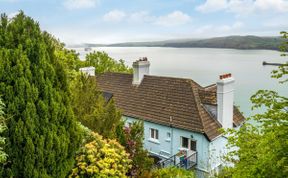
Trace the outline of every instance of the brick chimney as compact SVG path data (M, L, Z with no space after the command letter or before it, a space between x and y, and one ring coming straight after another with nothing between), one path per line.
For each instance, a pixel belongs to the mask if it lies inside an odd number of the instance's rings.
M149 75L149 69L150 63L147 58L148 57L144 57L134 62L133 63L133 80L132 84L135 85L139 85L143 79L144 77L144 75Z
M228 74L220 75L219 79L217 82L217 117L218 121L223 125L221 126L225 129L229 128L233 128L233 118L234 90L234 85L235 81L231 74L230 73Z
M85 73L90 76L95 76L95 67L91 66L89 67L80 68L79 71L82 71L80 72Z

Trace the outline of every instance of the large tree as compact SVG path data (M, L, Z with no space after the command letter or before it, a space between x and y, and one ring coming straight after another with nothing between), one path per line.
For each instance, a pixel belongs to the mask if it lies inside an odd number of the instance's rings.
M80 140L76 123L70 103L70 95L67 78L67 73L63 65L63 61L58 58L56 52L62 49L61 45L52 36L45 32L41 31L39 24L29 17L25 16L23 12L21 12L11 20L5 14L1 14L0 27L0 92L6 107L6 113L10 119L7 121L7 145L4 149L9 156L9 161L2 168L2 177L65 177L73 165L75 153L79 146Z
M7 129L5 116L4 115L4 106L5 106L1 99L0 100L0 134L1 134ZM6 140L5 142L5 137L1 136L0 137L0 163L4 163L5 162L7 158L7 154L3 151L3 147L4 147Z
M125 65L124 60L121 59L118 61L112 58L106 53L104 52L95 51L86 55L86 59L85 62L82 63L82 66L94 66L96 74L100 74L106 72L115 72L128 73L132 73L133 70L127 66Z
M98 133L106 138L115 138L115 131L121 119L121 113L116 107L114 103L113 98L104 98L102 92L98 90L95 77L90 77L86 75L80 73L76 75L76 76L71 83L71 87L73 91L72 96L72 104L74 112L76 117L83 125L87 127L93 131Z
M226 157L234 164L234 168L227 168L221 176L226 177L249 177L253 178L256 177L279 178L288 177L288 98L280 95L276 91L261 90L251 97L251 99L255 108L263 107L267 110L263 113L257 114L250 119L257 121L257 125L246 122L238 131L229 131L233 136L228 139L231 147L238 147ZM280 79L282 84L286 86L288 82L286 78L288 73L288 62L286 62L278 68L280 69L271 72L273 73L272 77ZM282 32L284 40L286 39L282 48L284 50L283 56L287 55L287 51L288 43L287 39L288 37L286 32Z

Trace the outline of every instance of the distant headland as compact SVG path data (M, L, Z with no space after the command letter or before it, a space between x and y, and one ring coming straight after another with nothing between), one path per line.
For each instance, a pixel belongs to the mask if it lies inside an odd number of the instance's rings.
M85 48L98 47L164 47L187 48L217 48L240 49L248 49L246 50L255 49L278 50L283 41L280 37L267 37L253 36L250 35L246 36L233 36L219 37L204 39L179 39L162 41L140 42L127 42L123 43L105 44L99 44L87 43L76 45L68 45L68 47L81 47Z

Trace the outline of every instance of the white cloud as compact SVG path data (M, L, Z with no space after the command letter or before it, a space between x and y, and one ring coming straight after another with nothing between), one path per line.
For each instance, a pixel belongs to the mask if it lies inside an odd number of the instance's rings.
M188 15L180 11L175 11L171 13L164 16L160 16L156 19L155 24L165 26L173 26L182 25L188 23L191 19L192 18Z
M63 4L66 8L71 10L76 9L83 9L92 8L96 6L99 2L99 0L65 0Z
M288 1L286 0L258 0L256 1L255 2L255 7L262 10L273 10L279 12L288 12Z
M156 17L149 14L149 12L145 11L138 11L140 12L136 12L131 14L130 15L128 20L131 22L138 22L136 23L145 22L152 22L154 21Z
M221 10L226 9L228 5L227 0L207 0L205 3L197 7L196 6L196 10L197 10L204 13L211 12L213 12Z
M154 24L162 26L173 26L182 25L187 23L191 20L190 16L180 11L175 11L166 15L160 16L154 16L150 14L150 13L146 11L142 11L131 13L126 13L123 11L118 10L114 10L107 13L103 16L103 20L109 22L117 22L124 21L134 23L147 23Z
M103 16L104 21L115 22L119 22L123 20L126 16L126 13L122 11L118 10L113 10L107 13Z
M279 13L288 12L288 1L286 0L205 0L207 1L203 4L199 5L196 9L197 10L204 13L214 12L219 11L223 11L232 12L238 14L256 13L261 12L269 12L273 11Z

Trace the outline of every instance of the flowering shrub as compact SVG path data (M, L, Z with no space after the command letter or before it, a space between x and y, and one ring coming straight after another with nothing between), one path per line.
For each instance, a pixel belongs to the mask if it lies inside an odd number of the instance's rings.
M94 140L84 145L84 146L77 155L75 168L72 169L72 174L68 177L73 178L102 177L126 177L126 174L131 167L131 161L128 157L130 156L125 152L125 149L115 140L107 140L103 139L103 137L96 133L91 132L92 136L93 136Z

